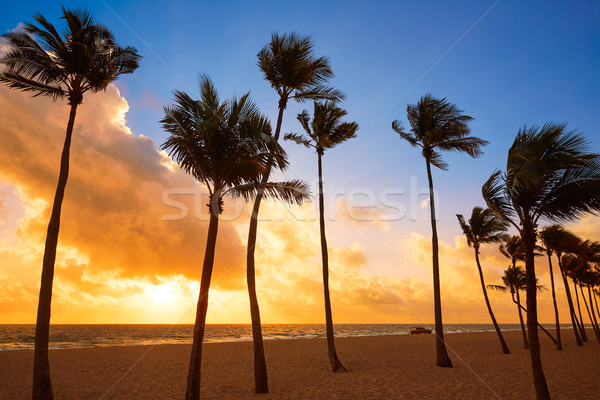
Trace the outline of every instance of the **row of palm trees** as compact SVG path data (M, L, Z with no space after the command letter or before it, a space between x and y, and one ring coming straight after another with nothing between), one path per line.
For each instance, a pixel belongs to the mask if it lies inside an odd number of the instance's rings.
M505 354L510 353L499 328L489 302L486 288L510 293L512 301L517 307L525 349L529 349L526 331L523 321L522 311L528 311L521 305L520 292L526 289L526 274L520 266L516 265L517 261L524 261L524 248L520 235L507 235L508 224L497 216L488 208L475 207L467 223L461 214L457 216L468 245L474 248L476 261L483 293L487 308ZM552 264L552 254L557 252L560 271L563 278L577 345L581 345L585 332L582 321L580 304L577 300L578 318L572 303L567 278L571 278L575 291L578 287L584 300L590 323L597 336L599 331L596 315L598 309L594 310L593 305L597 303L597 297L600 293L594 286L600 286L600 244L589 240L583 241L559 225L555 224L541 230L539 234L541 245L536 246L535 256L547 255L549 267L556 328L556 339L538 322L539 328L543 330L557 346L557 350L562 350L560 326ZM499 248L501 254L510 259L511 263L502 276L503 285L485 285L479 257L479 248L482 243L500 243ZM584 286L588 290L589 307L583 291ZM548 290L544 286L537 284L537 292ZM600 343L600 336L596 337Z
M260 206L264 198L300 204L309 198L309 185L301 181L271 182L272 169L284 170L289 164L280 142L281 128L288 101L314 101L313 114L303 110L297 118L306 134L286 134L283 138L314 149L317 155L320 227L328 355L332 371L345 371L335 349L329 285L327 242L325 234L322 161L325 150L354 137L358 128L357 123L341 121L347 113L336 105L345 95L326 84L333 75L327 57L314 57L311 37L291 33L281 35L273 34L270 42L258 54L258 66L278 97L278 115L275 130L247 94L222 101L208 75L199 78L200 99L195 99L184 92L174 91L173 105L165 107L161 124L168 136L162 146L181 168L207 187L209 194L209 222L186 390L186 400L200 398L202 347L219 222L226 195L239 196L254 202L247 244L247 278L254 347L255 392L268 392L268 381L255 279L255 254ZM549 398L541 364L537 323L535 263L537 227L539 219L562 222L600 209L600 178L598 156L587 151L583 137L575 132L568 132L564 125L549 124L520 130L509 152L506 173L495 172L481 189L489 209L476 208L468 223L459 215L459 221L475 254L485 300L505 353L509 352L491 310L479 258L479 245L499 241L511 224L519 231L521 255L512 260L522 259L526 265L525 280L528 342L537 398ZM41 14L34 17L37 24L26 24L25 31L6 34L12 49L0 59L0 81L12 88L57 99L66 97L71 108L56 194L46 240L36 330L33 399L53 399L48 358L48 339L53 275L62 201L68 175L69 150L76 111L86 91L100 91L121 75L133 72L138 66L140 57L134 48L118 46L108 30L94 21L89 12L62 10L67 27L62 35ZM438 243L433 188L432 166L444 170L448 168L441 155L442 151L457 151L475 158L480 156L486 141L470 135L468 123L472 119L447 100L427 95L406 109L411 131L406 131L399 119L393 122L392 129L411 145L420 149L424 158L429 182L437 366L453 367L444 342L440 287ZM570 251L546 246L559 256L560 271L580 271L581 260ZM590 307L592 303L591 289L594 273L569 274L583 295L583 286L587 287ZM594 319L595 329L600 341L600 329Z

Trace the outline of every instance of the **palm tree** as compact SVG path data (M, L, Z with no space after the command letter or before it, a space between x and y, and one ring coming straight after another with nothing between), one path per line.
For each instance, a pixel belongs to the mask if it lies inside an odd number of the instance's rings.
M570 277L573 285L573 289L575 293L577 307L578 319L575 315L575 320L577 324L580 335L583 342L587 342L588 338L585 330L585 326L583 321L578 291L577 290L577 280L578 278L577 273L583 266L582 260L578 258L576 254L572 253L562 255L562 264L565 274L565 279L568 283L568 278Z
M330 149L343 142L354 137L359 125L354 122L340 122L347 113L344 109L339 108L332 102L319 103L314 101L313 119L311 123L308 111L304 111L297 116L307 135L287 133L284 138L305 146L314 148L318 156L319 208L321 245L323 270L324 294L326 322L326 330L329 359L333 373L339 370L347 371L339 360L335 348L332 315L329 287L329 276L328 253L325 229L324 209L322 159L325 150Z
M593 271L592 264L600 261L600 243L593 242L589 240L581 241L576 249L575 254L579 261L579 267L572 276L578 283L590 321L599 342L600 342L600 332L593 307L590 287L593 283L595 278L595 271ZM583 292L583 286L588 287L588 296L590 303L588 308L588 303Z
M537 225L541 218L558 222L572 220L583 214L592 213L600 209L600 156L588 152L588 146L582 135L575 131L567 131L566 125L549 123L541 127L524 128L520 129L508 154L506 173L496 171L483 186L482 193L488 205L500 217L505 219L515 226L522 238L524 246L527 283L527 320L533 381L538 399L546 399L550 397L542 367L537 322L536 279L534 259Z
M474 208L467 224L462 214L457 214L458 220L463 232L467 239L467 244L474 248L476 263L478 268L480 280L485 301L487 308L501 344L502 349L505 354L510 354L510 351L503 337L492 310L487 293L479 257L479 249L481 244L486 243L498 243L506 238L506 230L509 224L495 215L492 210L479 207Z
M323 99L330 100L340 100L344 97L340 92L325 85L328 80L334 76L327 57L314 58L312 50L314 46L310 37L292 33L281 35L274 33L269 44L264 47L258 54L258 65L267 80L276 91L279 97L278 106L278 114L274 138L275 143L279 140L284 111L289 100L294 100L300 102ZM255 393L268 393L268 381L261 327L260 312L256 293L255 274L255 252L257 236L258 216L263 194L259 191L255 199L249 229L247 251L247 278L251 315L254 350ZM263 174L261 182L267 183L272 169L268 165Z
M569 307L571 320L577 346L583 345L572 298L566 275L562 263L562 257L563 253L567 253L572 251L579 245L580 239L559 225L552 225L540 231L540 237L547 250L554 252L558 260L559 268L565 289L566 294ZM557 329L557 336L559 331Z
M525 273L520 266L513 266L508 267L504 272L502 279L504 285L487 285L488 288L498 291L511 293L512 302L517 306L521 329L523 335L524 349L529 349L525 327L522 315L522 310L527 311L521 304L519 292L526 290L526 277ZM546 289L541 285L537 285L537 290L541 292ZM540 328L544 328L540 324Z
M560 328L559 315L556 298L552 261L552 254L554 251L554 242L559 239L561 227L555 224L540 230L539 235L547 255L548 259L549 269L551 281L551 288L555 318L555 323L557 339L557 350L562 351L561 335Z
M33 374L33 399L52 399L53 395L50 375L48 355L49 330L54 269L60 224L61 209L69 170L70 149L77 108L83 101L83 96L87 91L100 92L121 75L131 73L138 68L140 57L133 47L121 48L106 27L96 22L89 12L63 9L63 18L67 24L62 34L42 15L38 14L33 17L36 23L26 23L24 31L11 32L3 35L12 48L0 60L4 68L0 73L0 82L12 89L33 93L33 97L46 96L54 100L67 99L70 111L61 158L59 177L46 237L37 316Z
M456 106L445 99L435 99L429 94L422 97L416 105L407 105L407 115L411 129L411 133L405 132L401 122L396 119L392 124L392 129L413 146L421 148L425 160L429 185L430 214L432 230L432 252L436 349L437 365L441 367L452 367L452 363L448 355L444 340L443 333L439 265L439 255L433 184L431 165L446 171L449 167L442 159L440 151L455 151L467 154L474 158L482 154L481 148L487 141L474 137L469 137L470 131L467 123L474 118L463 114Z
M508 269L504 272L508 282L512 282L512 286L507 285L506 287L511 289L511 294L513 301L517 305L524 345L524 349L528 350L529 348L526 331L522 314L519 290L521 289L525 290L525 276L523 271L519 268L517 271L516 261L518 260L523 261L524 255L522 241L520 235L514 235L506 240L504 244L500 244L499 249L504 256L511 259L512 269ZM500 290L498 286L493 288L497 290ZM515 300L515 291L516 293L516 303Z
M184 170L207 187L209 194L209 224L196 317L185 400L200 399L201 358L210 284L214 260L219 218L223 205L223 198L226 194L241 195L248 199L254 197L259 190L266 196L290 202L301 203L306 196L306 185L296 180L280 184L260 184L259 180L266 167L274 162L276 167L283 168L287 165L283 151L272 139L270 123L259 111L247 94L238 99L221 102L214 86L208 77L203 75L199 80L201 100L194 100L187 93L174 91L175 105L164 108L165 116L161 121L163 128L169 135L162 146Z

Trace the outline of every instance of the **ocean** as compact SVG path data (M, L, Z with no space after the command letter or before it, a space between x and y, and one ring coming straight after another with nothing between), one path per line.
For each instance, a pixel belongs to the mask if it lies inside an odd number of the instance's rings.
M55 349L137 345L170 344L192 343L193 325L117 324L77 325L57 324L50 327L50 348ZM325 326L321 324L264 324L263 329L264 340L275 340L325 337ZM406 335L415 324L335 324L334 328L336 337L395 335ZM31 324L15 325L0 325L0 351L29 350L34 348L35 325ZM205 342L217 342L252 341L251 324L211 324L206 326ZM444 333L456 333L494 331L493 324L444 324ZM500 324L502 330L520 330L519 324Z

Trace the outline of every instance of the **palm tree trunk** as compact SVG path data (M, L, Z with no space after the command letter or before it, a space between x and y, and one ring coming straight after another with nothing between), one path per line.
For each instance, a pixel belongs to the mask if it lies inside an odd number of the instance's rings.
M571 294L566 275L563 269L561 259L561 255L557 254L558 261L559 265L559 269L562 277L565 290L567 297L572 323L573 331L574 332L577 346L583 346L583 344L580 336L578 330L575 312Z
M206 247L201 280L200 290L193 336L193 341L190 360L185 398L187 400L196 400L200 399L201 382L201 369L202 347L203 342L208 304L208 297L214 261L219 219L215 201L220 201L219 196L212 194L211 199L210 216Z
M330 299L329 286L328 252L325 232L324 209L323 187L322 176L322 149L318 149L318 171L319 193L319 207L320 231L323 271L324 293L326 324L326 331L328 351L328 355L333 373L339 370L347 371L338 358L335 347L331 305Z
M441 367L453 367L452 363L448 355L443 334L443 324L441 302L440 273L439 272L439 254L434 197L433 184L430 162L426 158L426 163L429 186L430 208L430 212L432 231L432 253L433 275L434 303L435 328L436 340L436 357L437 365Z
M548 330L544 328L544 326L539 323L539 320L537 325L538 327L538 328L542 330L554 344L557 344L557 341L551 334ZM527 312L527 309L521 305L519 306L523 311Z
M594 309L593 297L590 285L587 285L588 288L589 304L595 327L596 327L596 333L598 341L600 342L600 326L598 325L598 321L596 317L596 313Z
M252 326L254 357L254 369L255 393L268 393L268 376L263 341L259 306L256 292L255 275L255 247L257 236L258 212L263 195L259 192L254 204L252 217L250 221L247 252L247 281L250 304L250 310Z
M548 390L541 360L540 346L538 330L537 309L537 283L534 260L535 234L533 225L524 222L523 227L522 239L525 247L526 281L527 322L529 345L529 351L534 385L537 400L549 400L550 396Z
M502 349L504 354L510 354L510 351L504 339L496 320L491 307L488 296L480 263L479 256L479 251L478 247L474 247L476 261L479 273L480 280L486 305L495 329L501 344Z
M577 288L576 284L574 280L572 280L575 294L576 294L576 299L578 311L579 318L578 320L580 332L582 339L583 342L587 342L588 338L585 329L581 311Z
M255 273L255 252L257 236L257 230L259 210L263 197L263 193L259 191L253 205L252 217L250 221L247 248L247 280L250 308L253 339L254 363L255 393L268 393L268 377L263 340L259 306L256 292ZM287 103L280 98L279 107L279 111L274 140L277 141L279 137L282 123L283 115ZM271 162L269 162L261 181L263 184L268 182L271 170Z
M46 237L38 305L35 340L33 373L32 400L53 400L53 396L48 353L51 310L51 302L56 254L60 227L60 221L63 198L68 178L69 170L71 140L78 104L76 101L71 107L61 158L59 177Z
M584 294L582 285L580 284L579 286L582 297L586 310L587 310L589 319L595 334L597 337L597 339L600 343L600 336L598 332L594 319L596 318L592 318L592 314L591 312Z
M555 288L555 284L553 276L553 270L551 258L551 252L547 253L548 258L550 275L551 279L551 287L553 303L555 317L557 348L558 351L562 351L562 347L560 329L559 315L556 298Z
M522 312L522 307L520 301L520 299L519 290L516 290L516 294L517 300L515 303L517 304L518 308L520 322L523 338L524 345L524 349L527 350L529 349L528 339L527 338L527 334L524 323Z
M594 301L597 313L599 313L598 314L600 318L600 310L598 306L598 304L597 297L599 296L598 292L594 291Z

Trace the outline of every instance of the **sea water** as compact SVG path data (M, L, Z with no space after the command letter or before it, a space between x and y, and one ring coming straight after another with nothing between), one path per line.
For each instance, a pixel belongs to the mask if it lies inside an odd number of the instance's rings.
M77 325L57 324L50 327L50 348L56 349L135 345L172 344L192 343L193 325L123 324L107 324ZM325 326L321 324L266 324L262 326L263 339L270 340L316 338L325 337ZM407 335L416 324L336 324L334 328L336 337L395 335ZM0 325L0 351L15 350L29 350L34 348L35 325L31 324L15 325ZM251 341L252 337L251 324L208 324L205 333L205 342ZM456 333L494 331L493 324L444 324L444 333ZM521 328L518 324L500 324L501 330L517 330ZM423 325L432 329L433 325Z

